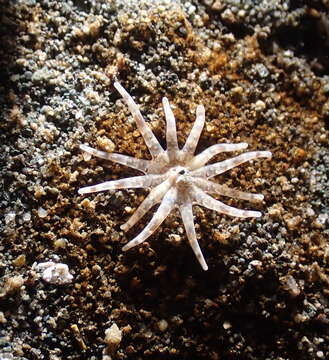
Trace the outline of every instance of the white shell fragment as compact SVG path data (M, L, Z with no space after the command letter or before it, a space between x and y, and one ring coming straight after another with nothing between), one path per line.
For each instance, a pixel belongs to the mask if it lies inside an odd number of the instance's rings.
M33 268L37 271L41 272L41 276L44 281L54 284L59 285L71 283L73 278L72 274L70 274L69 269L67 265L62 263L55 263L51 261L48 262L40 263L33 266Z

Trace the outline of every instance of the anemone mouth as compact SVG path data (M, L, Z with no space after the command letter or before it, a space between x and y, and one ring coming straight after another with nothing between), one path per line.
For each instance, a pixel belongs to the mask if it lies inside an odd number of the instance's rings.
M177 175L177 176L181 176L188 175L189 172L187 168L183 166L180 165L176 167L175 170L174 170Z

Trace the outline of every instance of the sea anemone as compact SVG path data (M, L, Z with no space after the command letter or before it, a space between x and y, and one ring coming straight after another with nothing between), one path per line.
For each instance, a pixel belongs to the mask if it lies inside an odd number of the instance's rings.
M100 191L133 188L151 188L150 192L126 223L121 226L122 230L127 231L134 225L156 204L161 203L147 226L133 239L124 246L122 250L126 251L142 243L154 233L174 208L178 208L181 215L189 242L199 262L204 270L209 269L197 241L192 210L193 204L203 206L229 216L244 218L261 216L260 211L243 210L227 205L208 194L212 194L251 201L263 201L263 195L243 192L215 182L211 179L243 163L260 158L269 158L273 155L268 151L257 151L247 152L234 157L214 164L206 165L215 155L224 152L238 151L247 148L248 144L244 143L231 144L227 143L213 145L206 149L198 155L194 155L205 121L205 109L203 105L198 105L196 109L196 120L184 146L180 149L178 145L175 118L167 98L162 99L166 122L166 135L167 149L163 149L159 142L144 119L135 101L119 83L115 81L114 85L125 101L152 156L151 160L139 159L116 153L109 153L97 150L86 145L81 145L80 148L87 153L103 159L112 161L139 170L144 175L109 181L79 189L79 194L86 194Z

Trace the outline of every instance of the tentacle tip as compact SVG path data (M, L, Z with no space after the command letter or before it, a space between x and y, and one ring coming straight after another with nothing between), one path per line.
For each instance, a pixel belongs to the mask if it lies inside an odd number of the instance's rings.
M255 211L253 217L258 218L262 216L262 213L257 211Z
M272 156L272 152L268 151L264 151L264 157L271 158Z
M87 192L83 189L85 188L79 188L78 190L78 194L81 195L85 194Z
M241 148L242 149L246 149L249 145L250 144L244 142L240 144Z
M85 150L89 148L88 144L80 144L79 147L81 150L85 151L87 151Z
M203 264L201 265L203 270L206 271L208 270L208 265L207 264Z
M203 104L199 104L196 109L196 113L199 115L204 115L205 113L205 108Z
M120 229L124 231L127 231L128 230L128 226L125 224L124 224L120 226Z
M131 248L129 245L129 243L127 244L122 247L122 251L126 252L127 251Z
M258 201L263 201L264 199L264 195L260 194L255 194L255 200Z

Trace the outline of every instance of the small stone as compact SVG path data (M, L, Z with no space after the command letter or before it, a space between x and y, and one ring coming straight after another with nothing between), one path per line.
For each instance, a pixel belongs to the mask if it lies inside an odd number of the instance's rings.
M98 92L91 89L86 89L85 91L85 95L88 100L93 104L98 104L100 101L100 97Z
M13 264L17 267L21 267L25 265L26 261L26 257L25 254L22 254L20 255L13 260Z
M168 326L168 322L165 320L163 319L158 322L158 327L161 332L163 332L167 330Z
M0 324L5 324L7 321L5 317L3 312L1 310L0 315Z
M120 241L120 234L116 231L112 231L111 234L111 241L116 242Z
M177 244L178 242L179 244L181 240L181 236L177 234L170 234L169 237L170 241Z
M85 162L86 160L86 162L90 160L92 156L90 156L92 155L86 152L84 152L83 151L82 156L84 160Z
M232 326L230 322L229 321L225 321L223 324L223 328L226 330L231 328Z
M223 9L224 5L222 0L215 0L211 7L213 9L211 10L219 11Z
M41 112L45 114L48 117L53 117L55 114L55 112L53 108L49 106L43 106L41 110Z
M100 20L98 19L95 20L95 21L84 26L83 26L82 30L85 35L89 36L96 37L99 32L100 28L102 24Z
M27 212L23 214L23 218L22 216L24 222L27 222L31 220L31 213L29 212Z
M122 332L115 323L110 327L110 328L105 330L105 338L104 340L107 345L110 352L112 352L117 349L118 345L119 346L122 339Z
M10 212L6 214L5 217L5 221L6 225L13 223L15 221L16 213L14 212Z
M262 265L262 262L258 260L254 260L250 262L250 265L258 269L260 269Z
M47 212L44 208L40 207L38 209L38 216L41 218L45 218L47 216Z
M294 297L298 296L300 294L300 290L296 281L293 276L289 275L280 278L280 280L283 284L284 289L288 291L291 296Z
M17 275L6 279L3 289L0 290L0 296L5 296L3 295L11 294L17 291L23 286L24 282L24 280L22 276L21 275Z
M239 86L237 86L233 88L232 87L231 92L233 94L242 95L244 91L243 87Z
M57 249L62 248L62 249L66 248L67 244L67 240L63 238L59 238L61 239L56 239L54 242L54 248Z
M264 64L260 63L256 64L254 68L257 72L260 77L263 78L267 77L269 74L269 72L267 68Z
M307 207L306 210L306 215L309 217L311 217L315 215L315 211L310 207Z
M302 221L302 218L299 216L295 216L295 217L287 219L285 219L287 226L289 230L294 230L299 226Z
M263 100L258 100L255 104L255 110L257 111L261 111L265 110L266 106L265 102L261 101Z
M224 21L225 19L228 23L232 24L236 22L236 20L235 16L232 11L228 8L222 13L222 15L221 16Z
M83 208L91 210L94 210L95 208L95 204L92 200L91 202L88 198L86 198L82 200L80 204Z
M224 231L214 230L213 235L215 240L221 243L222 244L228 244L230 236L230 233L226 231Z
M129 206L126 206L124 209L127 214L133 213L132 212L133 210L134 209Z
M115 149L115 145L112 140L104 136L97 139L97 145L102 149L105 151L110 153L114 151Z
M328 221L329 217L329 215L326 213L322 213L316 218L313 224L318 229L324 229L326 221Z
M297 313L294 317L294 321L298 324L305 322L307 319L308 318L304 315L300 313Z
M44 189L44 188L39 185L36 185L34 188L34 196L36 199L40 199L42 195L43 197L46 193Z
M326 143L327 141L327 134L321 134L319 138L319 139L321 143Z
M268 209L268 213L270 216L277 217L281 216L283 210L281 205L279 204L274 204L273 206Z
M206 128L207 132L212 133L214 133L216 130L216 126L214 126L214 125L210 123L206 125Z
M307 155L306 151L305 150L300 148L296 148L293 153L293 159L298 162L299 162L305 159Z
M71 329L79 346L81 350L85 351L87 348L87 347L81 335L78 325L74 324L72 324L71 327Z

